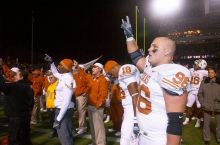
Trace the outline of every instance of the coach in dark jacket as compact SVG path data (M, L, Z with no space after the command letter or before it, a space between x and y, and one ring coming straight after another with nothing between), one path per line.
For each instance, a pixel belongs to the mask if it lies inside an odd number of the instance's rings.
M34 95L31 86L30 82L26 79L26 75L17 68L12 68L14 69L11 69L13 76L13 78L14 82L5 82L4 79L0 73L0 89L5 95L5 106L4 104L5 113L9 120L8 133L9 141L9 145L31 145L30 136L30 120L31 112L33 107L34 99Z
M208 78L207 78L201 83L198 94L198 97L204 111L204 118L203 137L206 145L208 145L210 140L211 140L210 125L210 119L213 113L215 114L216 122L217 125L216 130L216 137L218 142L220 143L220 77L219 79L216 75L216 70L213 68L209 68L208 71Z

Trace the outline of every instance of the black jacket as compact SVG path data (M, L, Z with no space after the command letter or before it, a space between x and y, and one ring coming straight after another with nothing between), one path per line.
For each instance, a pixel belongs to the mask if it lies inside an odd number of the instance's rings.
M22 80L12 83L6 83L4 80L4 79L0 73L0 91L2 91L5 95L5 99L4 104L5 114L9 117L19 117L31 114L34 102L34 96L33 91L31 87L31 85L29 81Z

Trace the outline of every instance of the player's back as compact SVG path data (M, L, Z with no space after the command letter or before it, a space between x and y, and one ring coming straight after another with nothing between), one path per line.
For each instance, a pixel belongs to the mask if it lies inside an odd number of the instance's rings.
M205 76L206 78L208 75L208 71L206 70L195 70L192 75L191 78L191 82L190 80L191 86L191 90L194 91L198 91L199 88L201 83Z
M122 104L123 106L128 105L132 105L132 97L131 97L127 87L130 83L135 82L139 83L140 72L138 70L134 65L129 64L125 64L124 66L123 64L119 70L118 77L119 83L122 99Z

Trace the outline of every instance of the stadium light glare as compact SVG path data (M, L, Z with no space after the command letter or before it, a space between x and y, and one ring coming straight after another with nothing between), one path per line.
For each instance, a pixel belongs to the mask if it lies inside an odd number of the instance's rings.
M151 3L151 11L153 15L154 16L158 17L160 16L164 17L176 14L177 12L181 10L183 2L183 0L152 0Z

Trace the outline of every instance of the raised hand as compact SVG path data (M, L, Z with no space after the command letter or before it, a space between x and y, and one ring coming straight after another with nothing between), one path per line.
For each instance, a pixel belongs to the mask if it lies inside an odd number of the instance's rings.
M122 21L121 27L124 31L124 32L126 39L134 36L132 30L132 29L129 18L130 17L126 16L126 22L123 18Z
M50 55L45 54L44 60L46 61L50 64L53 62L52 57L48 56Z

